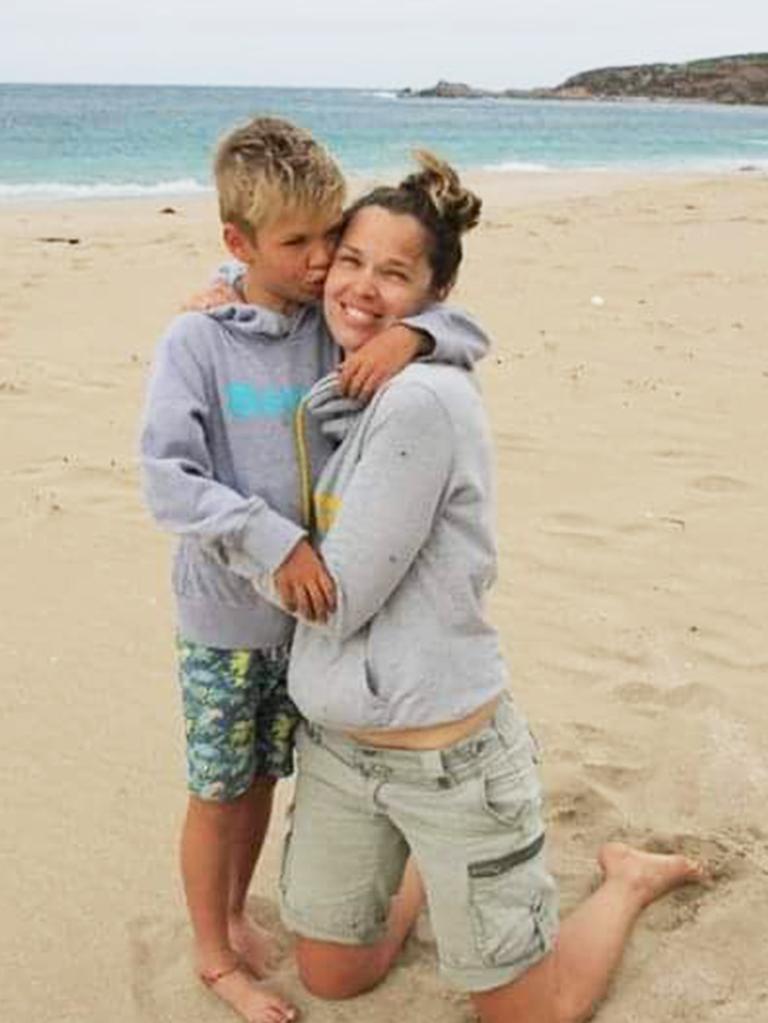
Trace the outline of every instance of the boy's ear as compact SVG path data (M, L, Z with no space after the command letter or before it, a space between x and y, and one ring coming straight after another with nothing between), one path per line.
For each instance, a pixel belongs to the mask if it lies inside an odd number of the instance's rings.
M253 242L239 226L231 222L227 222L223 224L222 235L225 246L233 257L239 261L247 264L251 262L253 258L255 247Z

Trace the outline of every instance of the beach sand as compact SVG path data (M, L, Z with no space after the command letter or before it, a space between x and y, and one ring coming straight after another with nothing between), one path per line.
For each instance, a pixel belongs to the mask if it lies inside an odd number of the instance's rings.
M765 413L768 396L768 178L754 173L707 179L495 174L477 180L487 199L486 220L469 241L458 301L482 318L496 342L480 373L497 444L500 571L490 610L502 634L516 695L543 745L551 860L567 911L595 884L598 843L619 837L658 848L679 848L707 859L715 877L710 889L684 889L644 915L599 1018L606 1023L743 1023L768 1019L766 797L768 789L768 476ZM0 623L3 687L0 858L2 899L0 1017L6 1023L224 1023L235 1018L191 977L186 916L176 868L176 840L184 801L182 732L175 683L168 571L171 542L151 525L139 497L135 448L144 383L155 340L184 297L204 282L220 257L213 199L162 201L0 207L0 429L0 537L3 553ZM430 942L414 940L382 988L347 1004L323 1004L305 995L288 960L276 979L313 1023L404 1020L456 1023L472 1018L467 1003L440 983ZM254 889L254 910L274 922L282 811L278 811Z

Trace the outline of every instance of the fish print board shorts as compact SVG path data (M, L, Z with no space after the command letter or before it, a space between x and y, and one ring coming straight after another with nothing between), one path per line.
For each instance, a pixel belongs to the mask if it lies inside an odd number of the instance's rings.
M304 937L352 945L372 944L382 936L391 898L398 888L410 849L424 880L442 974L458 989L475 993L513 982L552 949L558 926L558 891L545 863L541 789L537 769L537 748L527 726L505 694L492 721L471 736L439 751L411 751L365 747L343 734L303 722L297 734L298 770L294 805L290 813L281 874L281 898L284 923Z
M203 800L221 802L232 801L246 792L256 777L282 778L291 775L293 768L294 733L301 716L287 692L289 645L267 649L241 650L220 649L178 638L179 669L186 737L188 785L189 791Z

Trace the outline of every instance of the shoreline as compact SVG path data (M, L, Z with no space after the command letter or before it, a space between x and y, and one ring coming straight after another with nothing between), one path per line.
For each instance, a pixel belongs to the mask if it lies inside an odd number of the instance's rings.
M514 160L500 164L459 167L462 177L468 181L490 182L499 179L505 184L520 183L537 184L548 179L555 184L554 191L565 196L568 192L568 183L572 184L575 192L581 193L603 182L614 188L624 182L645 181L652 182L723 179L768 176L768 158L763 160L738 162L738 166L712 167L679 166L675 167L604 166L566 168L544 165L527 167L524 161L517 165ZM111 185L107 183L92 185L62 185L61 188L82 189L94 188L94 194L37 195L34 191L16 196L3 195L0 182L0 214L7 210L54 208L69 205L76 207L93 203L191 203L209 201L216 196L214 187L201 185L185 190L174 189L169 183L168 190L154 190L155 186L145 186L148 191L131 193L132 185ZM396 180L405 169L395 167L374 172L351 172L346 176L352 192L373 183ZM99 188L127 189L126 194L99 194Z
M693 172L688 169L653 171L587 169L574 171L477 168L461 171L462 178L468 185L505 201L505 196L514 196L515 201L534 201L540 198L566 198L570 196L603 194L644 185L674 186L718 181L737 182L746 179L768 178L768 162L765 167L750 166L729 171ZM215 206L215 192L213 188L190 193L172 191L148 195L89 196L75 197L26 197L0 200L0 217L47 212L70 212L107 207L141 209L174 205L192 210ZM355 175L348 176L349 194L353 196L382 181L393 180L391 175Z

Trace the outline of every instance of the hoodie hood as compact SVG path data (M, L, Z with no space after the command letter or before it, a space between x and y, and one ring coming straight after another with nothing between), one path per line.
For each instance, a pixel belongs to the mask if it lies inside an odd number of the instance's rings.
M317 423L322 433L335 444L340 444L357 422L367 404L359 399L344 396L341 391L338 371L334 371L321 379L313 386L304 398L302 404L305 410Z
M309 317L318 318L318 309L314 303L301 307L288 316L256 305L236 303L231 303L206 310L203 314L214 320L230 333L244 338L255 337L263 341L282 340L300 330Z

